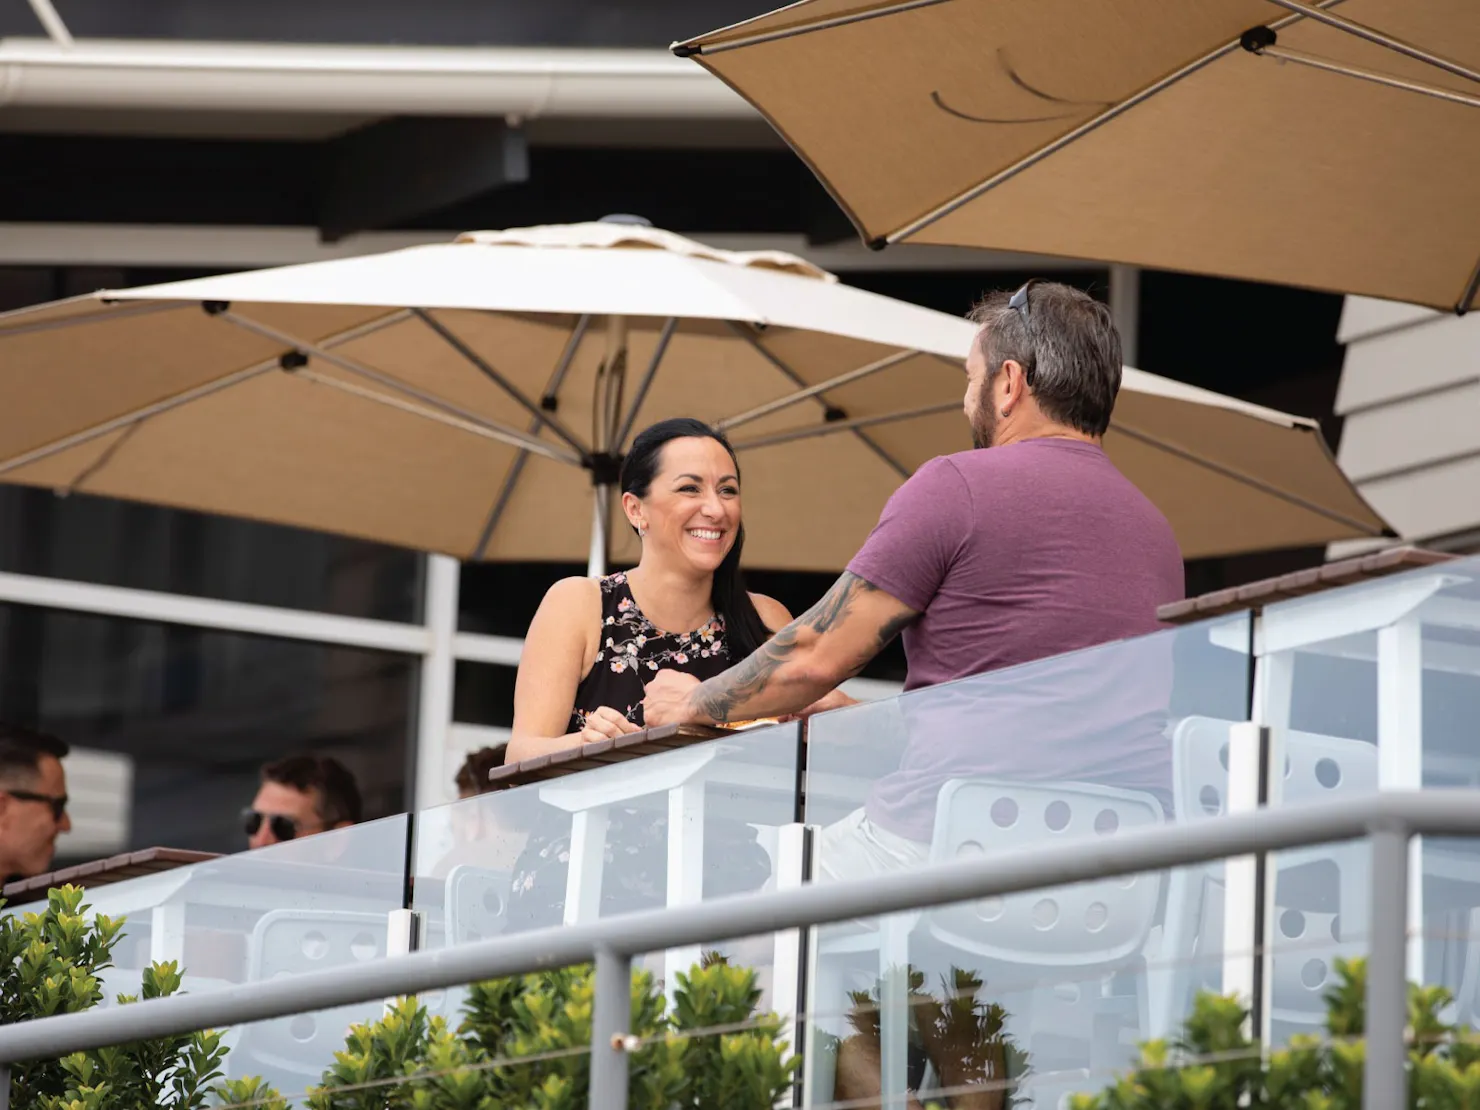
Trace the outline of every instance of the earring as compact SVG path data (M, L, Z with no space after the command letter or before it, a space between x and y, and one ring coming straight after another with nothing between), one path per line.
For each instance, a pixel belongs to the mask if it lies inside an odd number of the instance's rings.
M645 539L648 531L647 527L643 525L638 526L638 535L640 540Z

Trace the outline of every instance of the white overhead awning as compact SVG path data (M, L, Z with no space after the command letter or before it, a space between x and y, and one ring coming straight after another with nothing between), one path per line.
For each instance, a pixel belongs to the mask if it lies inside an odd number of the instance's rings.
M212 112L341 113L356 115L444 115L503 116L515 121L545 118L759 120L754 110L721 82L661 50L476 47L408 47L91 40L67 43L38 38L0 38L0 110L12 107Z

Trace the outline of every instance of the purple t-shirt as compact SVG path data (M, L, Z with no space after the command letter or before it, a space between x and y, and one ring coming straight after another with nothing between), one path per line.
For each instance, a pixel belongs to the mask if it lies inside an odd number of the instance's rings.
M902 635L909 665L906 690L919 689L1157 631L1156 607L1184 597L1183 561L1169 523L1144 495L1119 472L1098 446L1078 440L1041 438L937 458L921 467L891 498L873 532L847 569L922 614ZM1170 778L1170 755L1163 729L1170 690L1171 645L1165 636L1110 651L1088 652L902 699L908 739L900 770L878 782L868 807L870 819L899 834L928 841L938 789L949 778L971 776L1092 781L1165 793Z

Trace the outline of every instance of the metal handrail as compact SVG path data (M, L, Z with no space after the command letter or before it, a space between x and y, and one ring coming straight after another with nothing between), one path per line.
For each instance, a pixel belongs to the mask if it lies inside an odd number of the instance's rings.
M1371 838L1373 868L1364 1107L1380 1110L1406 1105L1405 1048L1408 840L1415 835L1480 836L1480 789L1389 792L1289 808L1273 808L1012 850L995 855L862 880L815 884L789 890L743 895L548 929L236 987L230 991L174 996L131 1005L49 1017L0 1028L0 1110L8 1110L8 1070L11 1063L432 990L595 960L595 989L591 1056L591 1110L626 1110L627 1061L621 1045L627 1023L631 958L645 953L1081 882L1319 844Z

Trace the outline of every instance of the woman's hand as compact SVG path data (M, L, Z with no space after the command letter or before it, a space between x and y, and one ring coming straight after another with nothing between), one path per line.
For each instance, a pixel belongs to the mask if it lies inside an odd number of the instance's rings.
M614 708L603 706L598 708L588 715L579 736L582 745L616 738L623 735L639 731L639 727Z

